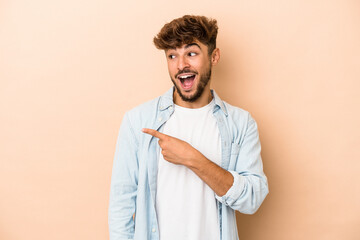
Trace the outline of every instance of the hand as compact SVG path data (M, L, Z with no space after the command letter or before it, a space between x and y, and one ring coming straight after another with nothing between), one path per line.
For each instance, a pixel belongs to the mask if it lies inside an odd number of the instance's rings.
M194 148L188 143L179 139L167 135L159 132L155 130L151 129L144 128L142 131L155 137L159 139L158 143L161 149L161 152L165 160L175 164L185 165L186 166L190 166L192 162L201 159L202 155L199 151Z

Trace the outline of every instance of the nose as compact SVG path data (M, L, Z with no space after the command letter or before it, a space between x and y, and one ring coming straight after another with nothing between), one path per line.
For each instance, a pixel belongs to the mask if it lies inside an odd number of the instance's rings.
M189 67L190 66L185 56L182 56L178 58L178 70L182 70Z

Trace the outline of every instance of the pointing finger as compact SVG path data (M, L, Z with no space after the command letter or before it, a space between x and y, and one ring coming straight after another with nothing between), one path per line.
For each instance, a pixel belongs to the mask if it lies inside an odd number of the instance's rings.
M151 135L157 138L162 139L168 135L166 135L157 131L153 129L143 128L142 130L143 132Z

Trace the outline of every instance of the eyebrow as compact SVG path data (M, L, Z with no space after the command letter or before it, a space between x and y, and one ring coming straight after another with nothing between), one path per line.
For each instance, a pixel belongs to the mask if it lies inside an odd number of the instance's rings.
M193 46L197 46L201 51L201 49L200 45L194 42L195 43L192 43L185 45L184 49L185 47L185 49L189 48ZM172 50L176 50L176 47L172 48L167 49L167 51Z
M185 49L186 49L192 46L196 46L200 49L202 48L196 43L189 43L191 44L187 44L185 47Z

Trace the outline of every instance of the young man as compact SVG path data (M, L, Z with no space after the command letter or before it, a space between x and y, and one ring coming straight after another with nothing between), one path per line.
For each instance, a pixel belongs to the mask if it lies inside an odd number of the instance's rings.
M263 171L257 125L248 112L222 101L210 87L211 70L220 60L220 50L216 48L217 26L216 21L202 16L192 16L186 15L165 25L154 39L155 47L165 50L170 78L174 85L167 93L126 113L123 120L118 137L112 175L109 212L110 240L131 239L144 240L148 239L173 240L229 240L238 239L235 210L251 215L258 209L268 192L267 180Z

